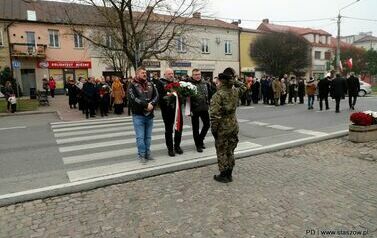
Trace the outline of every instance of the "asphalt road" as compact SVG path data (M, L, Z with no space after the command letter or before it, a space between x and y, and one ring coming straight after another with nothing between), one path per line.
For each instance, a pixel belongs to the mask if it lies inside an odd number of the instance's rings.
M97 174L121 171L123 167L129 169L133 169L140 165L135 162L136 152L132 126L130 118L124 117L105 120L93 120L76 123L53 124L60 120L53 114L2 117L0 129L0 195L12 193L91 178ZM267 106L262 104L252 105L248 107L239 107L238 116L240 127L240 140L239 149L255 146L263 146L340 131L348 129L350 111L348 109L348 103L347 98L341 102L341 113L334 113L335 104L330 100L330 106L331 110L318 112L318 102L315 101L315 110L308 110L306 105ZM208 148L206 152L202 154L195 152L189 121L186 117L182 145L185 157L197 157L209 156L214 154L212 135L208 134L206 144ZM164 140L163 122L161 120L160 113L156 112L155 124L152 145L153 152L158 161L164 161L167 157ZM356 111L371 110L377 111L377 97L359 98L356 107ZM184 157L175 157L177 160Z

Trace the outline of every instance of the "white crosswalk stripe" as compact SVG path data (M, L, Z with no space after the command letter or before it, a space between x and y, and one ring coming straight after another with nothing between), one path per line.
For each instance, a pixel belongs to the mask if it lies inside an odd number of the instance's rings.
M67 174L71 182L110 174L126 172L144 167L137 159L137 149L134 128L132 124L132 118L128 117L122 118L102 119L83 121L51 123L51 129L54 135L61 154L63 163L67 166ZM165 142L165 127L163 121L155 119L152 132L152 136L151 151L155 158L154 162L149 162L153 166L185 160L197 159L215 155L214 139L209 132L205 140L206 149L201 154L196 151L192 130L190 125L184 125L183 130L181 146L185 154L170 158L167 154L167 150ZM240 143L236 150L247 149L262 146L260 145L248 142L248 143Z
M149 167L153 167L164 164L168 164L173 163L178 161L182 161L195 159L199 154L195 151L190 150L185 152L184 154L177 157L160 156L156 157L154 161L149 162L145 165L140 165L139 161L135 160L131 160L124 162L90 168L81 169L68 171L68 176L71 182L94 178L108 175L112 174L123 173L123 172L136 170L142 168L144 169ZM236 149L236 152L260 146L253 143L247 142L241 142ZM201 157L206 157L215 156L216 152L214 147L206 149L203 153L199 153Z
M55 133L55 137L57 138L61 137L72 136L88 134L95 134L100 133L113 132L122 130L132 130L134 129L133 125L129 126L121 126L117 125L117 127L100 129L93 129L85 131L79 130L81 131L65 132L59 133ZM164 125L162 121L161 123L154 123L154 126L159 126Z
M287 131L289 130L293 130L295 128L285 126L277 125L268 125L267 127L275 129Z

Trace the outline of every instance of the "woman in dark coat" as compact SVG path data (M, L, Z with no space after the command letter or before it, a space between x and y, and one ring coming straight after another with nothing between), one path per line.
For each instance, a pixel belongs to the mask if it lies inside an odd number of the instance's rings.
M5 97L5 99L7 103L7 109L8 113L10 111L11 103L8 101L9 97L13 95L14 93L13 86L12 88L12 83L10 81L6 81L3 93Z
M70 78L68 78L68 82L67 86L69 99L69 105L71 109L74 108L76 108L76 105L78 101L78 98L77 98L79 91L74 81Z

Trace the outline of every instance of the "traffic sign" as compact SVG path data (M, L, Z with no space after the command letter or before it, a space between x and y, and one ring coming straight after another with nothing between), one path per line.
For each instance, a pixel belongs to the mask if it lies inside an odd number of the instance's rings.
M12 63L13 68L20 68L21 66L21 62L17 60L13 60Z

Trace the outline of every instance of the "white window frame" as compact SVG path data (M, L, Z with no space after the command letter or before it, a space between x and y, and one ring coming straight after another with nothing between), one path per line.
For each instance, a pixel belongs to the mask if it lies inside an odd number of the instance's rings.
M225 55L230 55L232 54L231 41L229 40L225 40L224 47L225 47L224 51L225 49Z
M321 59L322 53L321 51L314 51L314 59L319 60ZM316 57L316 53L319 52L319 58Z
M186 47L186 42L185 44L186 38L182 36L181 36L177 38L177 51L180 53L185 53L187 52Z
M209 39L203 38L202 37L201 44L201 50L202 54L208 54L210 53L209 44Z
M3 28L0 28L0 47L5 47L3 35L4 35L3 32Z
M52 48L60 48L60 47L59 30L51 29L48 30L49 36L49 47ZM53 39L51 42L51 36L53 37L52 40Z
M73 36L74 44L74 48L80 49L84 48L84 43L82 35L78 33L74 33L74 38Z

